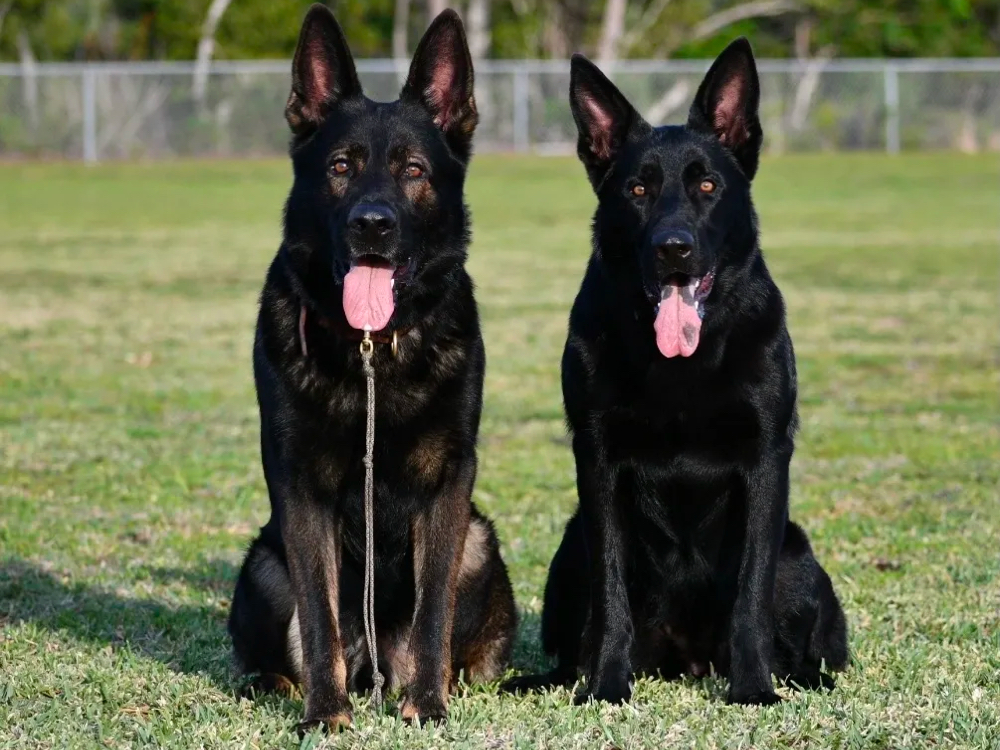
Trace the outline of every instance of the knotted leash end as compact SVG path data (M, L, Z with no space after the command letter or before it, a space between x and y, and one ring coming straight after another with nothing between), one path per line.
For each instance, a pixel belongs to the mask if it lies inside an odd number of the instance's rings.
M371 694L371 702L376 709L380 709L383 704L383 689L385 680L381 672L375 671L373 675L373 688Z

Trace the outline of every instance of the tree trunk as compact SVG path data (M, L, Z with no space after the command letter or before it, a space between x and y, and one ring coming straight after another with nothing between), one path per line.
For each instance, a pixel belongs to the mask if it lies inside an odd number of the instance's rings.
M223 15L230 4L232 0L212 0L203 23L201 34L197 49L192 88L192 96L199 106L204 102L207 86L209 68L214 51L216 31Z
M727 26L740 21L758 17L779 15L797 10L800 6L791 0L753 0L716 13L698 23L684 38L688 42L701 40L713 35ZM664 95L647 110L647 119L654 124L663 121L684 103L680 95L687 96L687 83L682 80L669 89Z
M428 24L449 6L448 0L427 0L427 4Z
M800 4L791 0L753 0L718 12L710 16L695 26L687 37L687 41L696 41L712 36L727 26L740 21L754 18L780 15L800 10Z
M646 111L645 118L649 123L655 126L663 124L677 111L684 107L688 102L691 91L691 87L686 80L681 80L676 83L656 102Z
M472 58L477 62L487 57L491 43L490 12L490 0L469 0L466 17L469 47ZM481 129L479 137L488 139L493 137L495 122L492 88L493 76L481 73L477 76L475 94Z
M653 0L646 8L635 22L631 24L628 33L624 34L618 45L618 55L625 56L643 39L645 35L659 20L671 0Z
M823 69L828 61L834 56L835 48L831 45L827 45L820 49L814 57L811 53L814 18L805 17L796 22L794 34L794 45L796 58L803 64L802 72L799 77L788 118L788 128L793 132L800 132L805 126ZM772 143L778 143L783 139L772 137Z
M25 108L27 112L27 118L32 131L37 131L38 125L38 80L37 63L27 34L22 30L17 33L16 41L22 72L22 90Z
M793 105L789 117L789 126L794 131L801 131L806 124L811 105L819 84L821 75L825 66L833 57L835 50L834 45L826 45L817 52L816 56L805 59L803 72L798 82L793 100Z
M605 68L617 58L619 47L619 43L623 35L625 15L627 8L627 0L607 0L605 6L598 49L598 63Z
M545 16L543 21L542 38L542 44L545 56L554 59L560 59L568 57L570 52L570 44L567 32L565 15L560 3L554 1L545 4Z
M468 34L468 41L471 55L474 60L484 59L488 54L491 40L490 0L469 0L466 19Z
M396 0L395 5L392 42L392 56L398 60L406 58L408 53L407 46L409 19L410 0Z
M810 55L811 43L811 37L814 21L811 17L803 17L796 23L794 31L794 52L796 57L801 60L808 59Z
M0 31L2 31L3 24L6 17L13 6L13 0L8 0L0 5Z

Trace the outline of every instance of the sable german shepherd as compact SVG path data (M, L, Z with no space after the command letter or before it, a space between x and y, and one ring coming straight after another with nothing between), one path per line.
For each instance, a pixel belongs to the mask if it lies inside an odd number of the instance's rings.
M253 358L261 422L262 456L272 515L248 550L235 590L229 624L236 660L255 690L289 690L295 682L305 685L304 729L319 725L338 727L352 723L347 692L373 686L362 621L362 591L365 560L364 465L366 430L366 386L359 346L364 331L373 332L375 369L374 524L375 613L379 664L389 687L405 687L400 714L407 720L443 720L450 691L461 670L469 681L496 679L508 661L517 621L512 591L492 524L472 504L485 357L472 281L465 270L470 222L462 192L477 115L473 94L473 68L461 22L453 11L438 15L420 42L398 102L376 103L364 97L343 32L328 9L315 4L305 18L293 64L292 88L285 114L292 131L293 184L285 209L283 242L269 270L261 296Z
M758 117L759 83L750 45L740 38L720 55L701 84L685 126L652 128L593 63L578 55L572 61L570 99L579 134L578 153L599 200L593 224L593 253L572 311L562 365L564 402L576 461L579 504L551 565L545 593L542 629L543 646L559 662L550 674L517 678L505 687L515 690L574 683L580 666L588 673L588 685L577 700L627 701L634 673L705 675L711 667L730 678L729 702L767 705L780 700L772 687L772 673L807 688L834 685L821 668L842 669L848 660L845 618L828 576L816 560L803 530L788 519L789 465L797 423L795 362L782 298L762 258L750 188L758 163L763 133Z

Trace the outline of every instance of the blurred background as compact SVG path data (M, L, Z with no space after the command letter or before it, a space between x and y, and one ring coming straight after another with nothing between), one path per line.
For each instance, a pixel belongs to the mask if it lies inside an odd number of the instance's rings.
M973 152L1000 148L1000 4L995 0L437 0L330 1L351 42L369 97L393 100L414 47L428 20L450 4L463 14L477 68L477 96L482 116L477 142L478 151L568 152L575 137L566 97L569 54L579 50L599 61L653 124L675 121L683 114L709 59L737 34L749 36L762 63L762 114L769 153L855 149L887 151L945 149ZM0 158L129 159L141 158L273 156L285 152L286 132L280 113L288 91L288 67L307 0L0 0Z

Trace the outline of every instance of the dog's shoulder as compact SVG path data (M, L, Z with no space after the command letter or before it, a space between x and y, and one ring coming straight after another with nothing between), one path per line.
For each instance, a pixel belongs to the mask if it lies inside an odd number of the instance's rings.
M604 288L607 282L601 269L599 259L591 257L579 290L570 311L567 336L562 359L562 373L564 385L588 381L598 374L597 359L600 355L602 339L606 338L608 327L608 318L613 300L608 299L608 290Z
M795 372L794 352L786 320L786 303L759 250L755 249L748 267L733 286L728 296L731 303L725 313L720 316L724 328L722 332L725 337L724 364L729 376L756 382L770 371L790 377L793 388Z
M300 306L291 282L283 268L283 261L279 251L269 266L259 298L259 305L255 348L259 345L272 360L276 360L290 353L293 347Z

